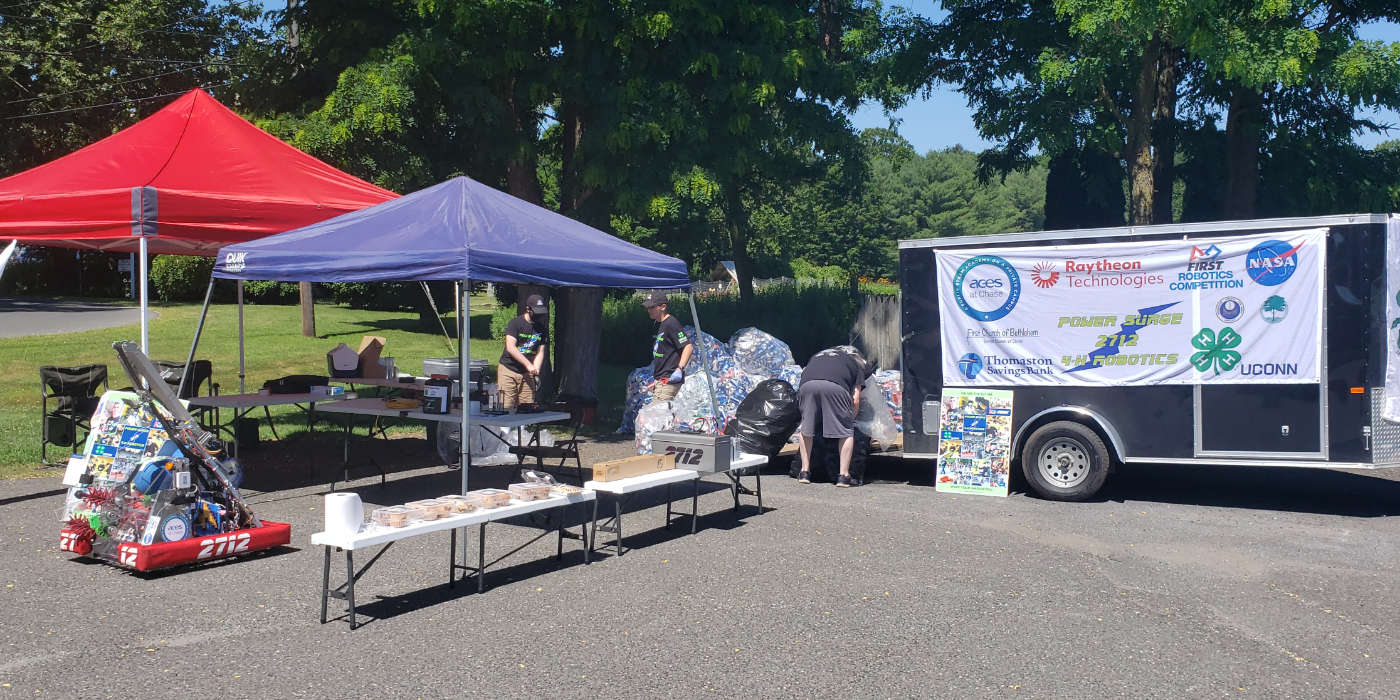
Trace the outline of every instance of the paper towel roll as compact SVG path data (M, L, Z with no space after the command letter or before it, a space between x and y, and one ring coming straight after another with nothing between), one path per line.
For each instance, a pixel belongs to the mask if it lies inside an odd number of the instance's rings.
M353 534L358 532L364 520L364 512L362 500L358 494L345 492L329 493L324 497L325 523L325 531L330 534L342 535Z

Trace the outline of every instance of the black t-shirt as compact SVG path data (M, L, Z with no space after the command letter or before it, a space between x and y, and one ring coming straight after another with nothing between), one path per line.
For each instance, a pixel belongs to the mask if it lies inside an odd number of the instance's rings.
M842 386L847 392L853 392L856 387L862 385L871 373L862 361L850 354L833 348L821 351L812 356L802 373L800 381L803 383L816 380L826 380Z
M509 321L506 330L506 336L515 336L518 350L528 361L533 362L537 353L543 348L547 341L547 334L545 329L529 322L522 316L516 317ZM500 364L519 374L525 374L529 371L513 358L507 349L503 353L500 359Z
M660 322L654 339L652 368L654 378L659 379L667 377L679 366L679 360L683 348L692 343L677 318L668 315L664 320Z

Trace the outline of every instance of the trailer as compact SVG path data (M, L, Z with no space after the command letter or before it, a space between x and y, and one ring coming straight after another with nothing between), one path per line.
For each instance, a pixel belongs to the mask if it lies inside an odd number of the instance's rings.
M1182 464L1364 469L1400 467L1400 216L1361 214L1055 231L899 241L905 459L938 459L940 398L944 389L971 388L1012 391L1010 457L1036 493L1054 500L1083 500L1096 494L1112 470L1124 464Z

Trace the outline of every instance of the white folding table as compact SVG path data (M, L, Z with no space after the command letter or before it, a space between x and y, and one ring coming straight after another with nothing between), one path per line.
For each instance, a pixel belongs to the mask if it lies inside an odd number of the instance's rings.
M614 481L603 482L590 480L584 484L584 488L600 494L610 494L614 507L614 513L611 519L602 526L603 530L615 534L614 547L619 557L625 553L622 542L622 525L623 503L629 495L663 486L667 487L665 527L670 528L672 512L672 486L678 483L691 482L693 486L691 534L695 534L698 510L699 472L687 469L673 469L630 477ZM591 546L595 546L599 529L598 498L593 503L593 538Z
M348 609L348 619L351 629L356 629L355 584L397 540L448 530L451 534L449 573L449 586L455 585L458 571L469 572L476 576L478 593L484 591L484 574L487 568L516 553L556 530L559 537L556 559L562 559L564 538L582 539L585 564L589 563L591 550L587 522L583 523L579 536L566 531L565 509L571 505L595 500L595 493L587 489L576 493L532 501L513 501L505 506L426 521L416 522L401 528L367 525L358 533L346 534L319 532L311 536L311 544L324 547L323 580L321 595L321 624L327 623L329 598L346 600ZM485 536L487 523L540 511L557 512L559 519L558 524L489 563L485 562ZM478 562L474 568L465 564L466 535L463 531L464 556L462 565L457 563L456 552L457 531L472 525L479 526ZM330 585L332 549L344 550L346 557L346 580L333 590ZM381 549L357 572L354 567L353 552L381 545Z
M461 423L460 409L446 414L425 413L420 410L387 408L382 398L357 398L322 405L317 410L329 413L407 418L456 425ZM469 415L471 425L517 429L517 443L524 428L536 425L567 420L571 414L555 411L496 414L482 413ZM352 423L347 420L345 428L345 438L343 456L344 477L348 482L349 451ZM385 474L378 464L372 461L381 474L381 484L385 479Z
M274 436L280 440L272 423L269 407L275 405L295 405L308 413L308 429L311 429L316 404L355 399L355 393L344 393L336 395L309 393L276 394L268 393L245 393L214 396L197 396L186 400L189 407L210 408L217 410L230 409L234 411L234 416L229 429L218 425L214 427L228 432L234 445L236 455L237 437L236 430L239 419L259 407L263 407Z

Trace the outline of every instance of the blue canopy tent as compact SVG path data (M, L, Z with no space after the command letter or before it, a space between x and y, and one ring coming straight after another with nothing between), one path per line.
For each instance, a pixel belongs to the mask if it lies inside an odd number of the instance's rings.
M213 279L348 282L453 280L460 283L459 309L468 309L469 281L566 286L688 290L691 283L683 261L650 251L466 177L458 177L397 199L287 232L222 248L216 258ZM465 313L457 313L461 368L469 367L469 338ZM462 489L467 490L468 440L461 439ZM469 433L468 411L462 411L461 436ZM240 305L240 384L242 373L243 329ZM202 314L190 355L191 359L205 319ZM690 307L698 335L699 320L692 297ZM698 344L702 363L708 364L703 343Z

